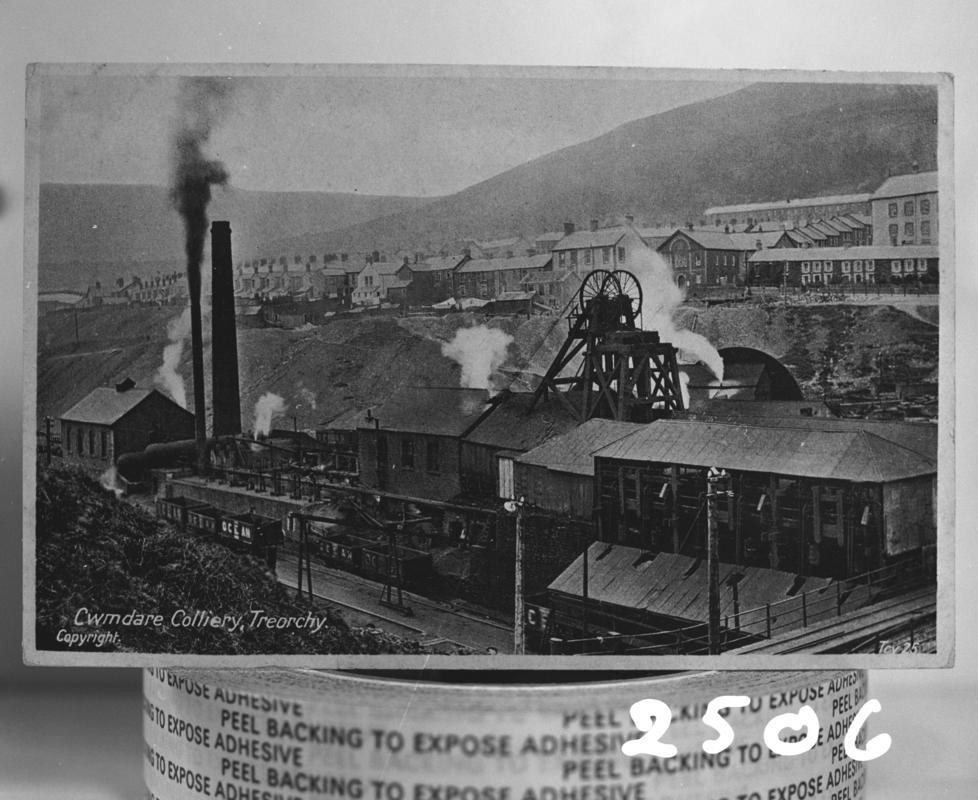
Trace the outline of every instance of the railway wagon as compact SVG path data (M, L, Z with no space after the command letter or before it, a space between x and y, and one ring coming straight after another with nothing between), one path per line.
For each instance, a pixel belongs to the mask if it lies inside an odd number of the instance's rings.
M219 538L223 541L242 545L255 549L274 547L282 543L283 539L281 521L249 513L240 515L225 515L220 518L218 533Z
M216 537L219 533L220 521L224 513L221 509L208 505L203 505L187 509L187 526L191 529L200 533Z
M375 544L372 540L344 533L328 537L323 541L322 548L326 557L345 566L359 568L363 566L363 550Z
M188 521L188 512L192 509L203 508L205 504L180 496L157 498L156 503L157 517L177 524L186 528Z
M400 568L400 573L404 581L410 582L422 579L428 576L432 569L432 561L430 553L402 546L397 546L395 556ZM391 547L387 544L375 544L364 549L362 554L364 570L385 576L393 572L391 561Z

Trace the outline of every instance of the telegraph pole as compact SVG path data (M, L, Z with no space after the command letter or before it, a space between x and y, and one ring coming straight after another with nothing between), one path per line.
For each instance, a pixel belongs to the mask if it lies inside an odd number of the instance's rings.
M507 511L515 512L515 547L514 590L514 651L516 655L523 655L525 651L525 637L523 583L523 516L525 499L521 496L518 501L507 501L504 505Z
M707 474L707 530L708 542L707 555L708 577L708 643L710 655L719 655L721 651L719 570L718 537L716 514L716 496L732 497L733 492L728 490L718 490L716 485L730 477L726 471L711 467Z

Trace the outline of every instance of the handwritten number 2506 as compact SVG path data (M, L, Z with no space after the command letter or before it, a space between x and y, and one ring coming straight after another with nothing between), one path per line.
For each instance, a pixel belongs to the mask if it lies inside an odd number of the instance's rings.
M644 736L623 743L621 749L625 756L648 755L664 758L674 757L678 754L677 746L661 741L671 724L672 714L668 704L656 699L644 699L632 704L629 713L636 727ZM800 755L812 749L817 743L820 727L817 715L810 705L804 705L795 713L787 713L773 717L764 728L763 737L766 746L774 753L781 756ZM877 699L869 699L860 709L850 724L844 740L846 756L856 761L871 761L885 754L893 742L888 734L879 734L868 741L863 749L856 744L859 733L869 716L881 710L881 705ZM743 695L719 696L710 701L702 719L703 723L715 730L718 736L703 742L702 747L705 753L716 754L731 746L734 739L734 729L720 713L721 709L747 707L750 703L750 697ZM788 742L781 740L780 732L786 728L798 731L805 727L806 735L800 741Z

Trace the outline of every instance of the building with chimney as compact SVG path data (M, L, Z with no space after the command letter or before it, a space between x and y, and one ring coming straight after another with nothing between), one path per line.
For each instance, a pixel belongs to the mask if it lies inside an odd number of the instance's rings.
M112 465L118 457L124 453L141 451L148 445L153 443L192 439L195 433L194 415L157 390L137 387L128 379L112 387L97 387L60 416L62 453L65 460L102 471Z
M553 254L546 253L539 255L530 255L501 258L467 260L454 271L455 293L459 298L472 297L482 299L494 299L507 292L526 292L527 287L524 281L532 276L541 274L551 269Z
M660 244L657 251L671 266L676 283L681 288L689 288L744 285L749 280L748 259L753 253L773 247L791 247L792 243L785 231L778 231L751 233L731 233L681 228Z
M822 218L846 214L870 215L872 194L867 193L819 196L753 203L745 203L710 207L704 211L704 216L715 226L735 226L745 224L755 226L760 223L773 223L803 226Z
M612 270L627 270L638 252L649 250L633 223L633 217L627 216L625 225L604 228L600 228L598 220L592 219L587 230L576 230L573 223L565 222L565 235L553 247L554 266L562 270L570 270L582 275L597 269Z
M754 284L765 285L810 286L834 284L868 284L922 280L926 282L936 282L938 278L939 254L937 245L874 245L845 248L816 247L812 248L775 248L756 252L748 256Z

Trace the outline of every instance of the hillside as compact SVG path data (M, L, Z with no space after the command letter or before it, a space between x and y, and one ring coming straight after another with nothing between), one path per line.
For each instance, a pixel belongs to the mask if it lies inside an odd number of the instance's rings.
M501 328L514 337L504 371L515 378L522 371L539 374L545 370L567 328L551 318L481 317L470 313L439 317L377 317L366 315L338 317L321 327L292 331L269 329L238 330L244 424L251 424L255 402L267 390L281 395L289 406L279 424L291 427L293 413L298 427L308 429L346 410L379 404L400 386L458 386L461 368L441 353L441 346L460 328L482 323ZM819 397L828 392L869 387L878 374L879 356L887 357L892 369L919 378L933 371L937 363L938 336L936 327L890 306L853 306L845 305L787 306L750 305L680 310L680 321L722 347L738 345L758 348L784 361L808 397ZM38 398L37 419L40 428L45 414L56 418L95 387L130 376L140 385L151 386L166 343L166 323L178 309L97 309L78 314L79 339L75 343L73 314L61 312L44 315L39 322ZM189 393L191 372L188 346L179 367ZM513 389L526 389L526 382L517 379ZM204 356L208 375L210 351Z
M95 280L111 283L116 277L184 267L182 222L169 201L168 188L155 186L98 184L41 184L39 200L39 281L40 289L81 288ZM292 192L256 192L230 188L216 190L210 210L211 219L231 219L236 257L247 258L272 239L344 227L421 206L431 200L415 198L364 196L336 193Z
M424 207L333 232L319 241L330 249L388 249L426 242L448 242L467 236L475 237L557 230L565 219L583 224L593 217L605 221L631 211L640 223L665 224L697 219L704 209L714 205L826 194L873 191L892 169L907 170L915 159L922 169L936 169L936 92L930 88L904 86L756 84L739 91L631 122L595 139L551 153Z

